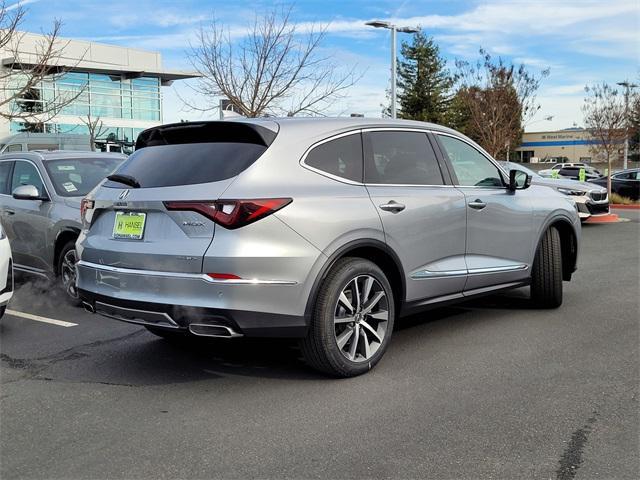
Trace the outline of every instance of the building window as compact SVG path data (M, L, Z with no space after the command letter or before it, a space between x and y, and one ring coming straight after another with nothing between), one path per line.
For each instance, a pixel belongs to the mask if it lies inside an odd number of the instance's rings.
M69 72L60 76L54 81L44 81L29 94L29 98L12 102L11 108L15 111L46 109L47 102L63 102L67 99L77 96L74 100L61 109L61 114L66 115L83 117L90 114L94 117L154 121L160 121L161 115L161 101L160 82L158 78L146 77L131 79L124 79L101 74L91 74L79 72ZM9 89L20 89L20 81L25 82L27 78L20 80L14 79L15 85L9 85Z

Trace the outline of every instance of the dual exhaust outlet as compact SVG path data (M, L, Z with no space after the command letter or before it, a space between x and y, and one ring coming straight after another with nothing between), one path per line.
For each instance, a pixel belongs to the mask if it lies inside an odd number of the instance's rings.
M194 335L203 337L226 338L228 339L242 337L242 333L237 332L231 327L224 325L217 325L198 323L191 323L188 327L189 332ZM145 325L158 327L162 327L162 325L147 321L135 319L129 316L120 315L116 316L112 314L106 316L130 323L141 325ZM90 313L97 313L101 314L101 312L96 310L95 306L87 302L83 302L83 306L86 311ZM122 307L118 307L119 310L128 310L128 313L134 311Z

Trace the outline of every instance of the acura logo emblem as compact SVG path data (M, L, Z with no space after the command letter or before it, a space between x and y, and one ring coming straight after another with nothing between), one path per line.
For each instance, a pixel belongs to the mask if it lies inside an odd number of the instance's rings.
M124 190L119 194L118 198L121 200L125 199L129 194L130 191L127 189L128 190Z

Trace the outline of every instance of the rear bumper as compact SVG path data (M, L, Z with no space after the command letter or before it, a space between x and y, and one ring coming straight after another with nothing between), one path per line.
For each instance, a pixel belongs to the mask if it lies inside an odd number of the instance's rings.
M201 274L182 274L170 272L155 272L111 267L80 261L77 266L80 297L87 308L108 317L132 323L177 330L189 330L190 326L197 324L226 326L241 335L259 337L305 337L307 330L307 322L302 312L297 312L298 299L304 294L302 285L294 281L274 280L214 281Z

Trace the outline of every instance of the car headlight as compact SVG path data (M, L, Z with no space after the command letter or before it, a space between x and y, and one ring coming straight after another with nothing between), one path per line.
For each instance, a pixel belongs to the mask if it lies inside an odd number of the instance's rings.
M566 195L575 196L584 196L586 193L583 191L570 189L564 188L557 188L557 191Z

